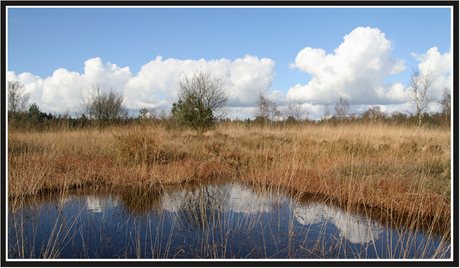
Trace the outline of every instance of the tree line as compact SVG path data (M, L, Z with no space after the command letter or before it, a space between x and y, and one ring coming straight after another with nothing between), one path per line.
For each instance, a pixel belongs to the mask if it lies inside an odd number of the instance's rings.
M379 106L375 106L360 114L348 115L349 104L341 95L334 108L336 114L332 115L329 104L325 104L323 118L319 120L310 120L308 110L299 102L288 101L285 107L281 109L265 96L265 91L260 89L256 105L253 111L255 119L231 120L226 117L228 111L227 104L228 96L223 86L222 79L202 71L196 72L189 76L184 75L179 82L179 91L177 99L173 104L171 111L144 108L140 109L138 118L128 117L128 110L123 106L124 95L111 89L106 91L100 84L94 85L86 97L81 96L81 116L77 118L69 116L68 112L59 115L42 112L36 103L28 105L30 94L25 92L25 87L19 82L8 82L8 119L9 127L28 130L37 130L61 128L104 128L108 126L134 124L152 124L161 123L172 128L192 128L200 135L219 124L239 124L247 126L281 126L330 124L334 125L353 124L385 123L397 125L418 125L450 127L451 107L451 94L445 88L442 97L438 102L442 106L442 111L437 113L427 113L428 106L436 100L430 89L433 82L432 72L421 73L414 69L407 94L407 99L414 107L415 113L407 114L396 112L390 115L381 111Z

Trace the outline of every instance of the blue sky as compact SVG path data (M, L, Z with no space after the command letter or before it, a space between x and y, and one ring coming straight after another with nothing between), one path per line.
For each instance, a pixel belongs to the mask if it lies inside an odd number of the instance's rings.
M8 79L21 81L31 93L31 102L36 102L43 111L77 113L78 100L74 92L84 91L96 82L125 93L126 104L134 113L142 107L169 109L177 91L177 78L200 67L208 69L224 77L230 91L231 117L253 117L251 110L260 87L267 90L267 96L282 107L287 99L303 102L311 118L321 117L320 103L329 102L334 105L338 100L338 94L346 96L352 105L351 112L357 112L373 105L384 105L389 113L394 109L408 109L400 94L389 97L390 92L405 90L397 82L408 88L412 68L424 62L432 66L447 64L445 58L451 58L451 8L325 8L311 7L289 8L106 8L8 8ZM353 86L382 87L380 96L388 96L380 100L375 96L366 100L367 91L352 92L351 88L325 89L314 85L311 78L315 75L320 85L337 78L328 78L317 68L335 68L348 59L348 55L374 57L386 67L371 73L361 72L357 62L349 76L374 75L380 84L364 81ZM340 58L335 52L348 34L350 42L370 43L361 54L343 49ZM438 76L448 81L439 81L439 86L445 88L453 79L443 70ZM326 57L318 57L321 48L332 59L326 63ZM298 58L299 53L308 47L314 50ZM315 98L319 93L329 98ZM88 72L102 69L96 73Z

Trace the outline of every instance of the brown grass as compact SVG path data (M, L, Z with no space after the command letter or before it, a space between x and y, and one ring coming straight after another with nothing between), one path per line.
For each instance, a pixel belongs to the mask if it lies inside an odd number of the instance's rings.
M221 177L227 177L257 185L280 186L299 196L306 194L321 195L341 204L358 204L370 207L384 208L389 211L450 224L451 166L451 133L447 130L399 127L383 125L334 127L330 126L279 128L250 128L222 125L202 136L196 136L193 131L171 132L160 126L135 126L110 128L102 131L85 130L37 133L8 132L8 195L10 199L38 194L49 191L91 186L110 185L114 187L146 187L181 184L196 181L210 180Z

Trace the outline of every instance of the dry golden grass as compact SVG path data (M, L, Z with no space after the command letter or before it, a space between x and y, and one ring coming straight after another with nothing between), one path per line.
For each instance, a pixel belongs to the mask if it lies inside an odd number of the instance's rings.
M307 193L321 195L342 204L359 204L371 207L384 208L392 212L412 215L450 224L451 166L451 135L449 130L400 127L383 125L325 126L311 126L284 128L251 128L222 125L202 136L196 136L193 131L172 132L160 126L136 126L109 128L102 131L88 130L36 133L8 132L8 194L9 198L39 194L43 192L89 186L108 185L116 187L147 187L162 185L171 185L227 177L257 185L280 186L300 196Z

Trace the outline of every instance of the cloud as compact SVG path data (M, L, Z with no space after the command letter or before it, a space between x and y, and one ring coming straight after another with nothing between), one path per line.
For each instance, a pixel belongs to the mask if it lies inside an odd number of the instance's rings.
M325 222L333 224L340 232L340 236L348 240L349 242L354 243L366 244L378 239L383 232L383 226L379 223L363 216L359 215L351 215L338 208L330 207L321 203L311 203L307 205L301 204L294 209L294 217L298 223L305 225L311 225L320 224Z
M230 107L228 117L234 119L238 118L238 119L242 120L246 120L248 118L253 118L254 120L254 107Z
M229 118L253 118L253 111L258 95L259 89L270 90L276 74L274 60L266 58L260 59L256 56L247 55L232 61L224 58L216 60L183 60L171 58L164 59L160 56L142 66L138 74L132 74L129 67L120 67L110 62L104 63L101 58L92 58L85 61L83 74L58 68L50 77L42 78L29 73L16 74L10 71L6 73L8 81L18 81L25 85L27 91L31 93L30 103L37 103L42 111L61 113L67 111L78 113L81 100L81 94L85 94L95 84L124 93L126 107L135 113L144 107L151 108L170 109L179 89L178 82L182 75L188 75L197 70L209 71L221 78L228 95ZM350 113L361 112L359 107L371 107L375 105L383 105L392 106L386 111L390 112L406 108L405 86L400 82L384 83L385 78L399 73L406 69L403 60L391 58L393 49L392 44L379 29L358 27L345 36L343 42L329 55L323 49L307 47L300 51L291 67L311 74L312 78L306 85L293 85L286 94L279 90L270 91L266 96L281 108L287 100L301 101L308 110L310 119L322 118L324 111L323 104L328 102L331 115L335 112L334 107L341 94L350 104ZM423 73L430 67L435 77L433 89L439 97L445 87L452 91L453 79L452 75L453 55L451 51L441 54L435 46L422 55L411 53L420 62L418 66Z
M32 74L27 72L17 75L13 72L9 71L7 73L7 81L20 81L23 85L27 85L25 88L27 93L30 93L30 99L31 103L36 102L41 99L41 98L43 94L43 79L37 76L32 75Z
M452 51L441 54L436 47L432 47L424 54L419 55L412 52L412 56L419 61L418 67L422 73L430 70L432 71L434 80L431 89L437 97L441 97L443 89L447 88L451 93L453 84L452 70L453 64ZM365 111L369 108L378 105L381 107L381 111L385 112L388 114L395 112L400 112L404 113L414 111L412 104L406 102L406 92L407 88L401 83L397 81L396 82L383 84L374 88L374 97L378 97L372 103L356 103L356 105L350 105L350 109L349 113L360 113ZM321 108L322 104L310 109L312 118L321 118L323 114L324 108ZM436 102L431 104L428 109L428 112L436 112L440 111L440 107ZM331 100L329 107L333 114L336 101Z
M431 88L438 97L441 96L443 90L446 88L451 91L453 83L452 71L453 65L453 58L452 51L446 52L442 56L437 47L432 47L425 54L419 55L412 53L413 57L420 61L418 67L423 74L431 70L434 80Z
M78 113L81 100L81 94L85 95L91 87L97 84L103 87L124 93L126 107L131 110L138 110L144 107L169 109L176 97L179 89L178 82L182 75L189 75L193 72L201 70L220 77L229 96L228 107L250 107L254 105L258 95L259 87L263 89L271 89L273 80L276 74L274 70L275 62L270 59L247 55L243 58L239 58L233 61L225 59L207 61L203 59L195 60L164 59L160 56L142 66L141 70L133 77L129 67L120 68L116 64L108 63L104 64L100 58L93 58L85 61L84 73L71 72L61 68L56 70L52 76L44 79L29 73L24 73L17 75L11 71L7 73L8 81L18 81L25 85L27 91L31 93L30 103L37 103L42 110L48 112L63 112L68 110Z
M81 94L85 95L91 87L98 84L105 88L111 88L116 91L123 91L123 85L127 83L131 75L129 68L121 68L111 63L103 64L101 58L93 58L85 62L85 74L80 74L76 72L69 72L68 70L61 68L54 71L53 75L44 79L29 73L24 73L17 75L11 71L7 73L7 77L8 81L19 81L25 86L27 91L31 93L30 103L36 103L42 111L59 113L67 111L78 112L80 108Z
M376 104L401 103L405 102L404 93L404 86L397 82L393 84L384 84L384 78L399 73L406 68L403 60L390 58L393 48L391 43L379 29L358 27L349 34L344 37L344 41L330 54L326 54L324 50L307 47L298 53L294 64L291 64L291 68L297 68L311 74L312 78L306 86L298 84L290 88L287 94L287 98L304 102L312 102L325 103L333 98L338 99L341 94L350 104Z
M176 97L179 90L178 82L183 75L189 75L195 71L201 70L205 72L210 72L214 75L220 77L227 92L229 97L228 104L231 107L246 107L254 105L257 97L259 87L265 89L269 89L276 73L273 71L275 64L273 60L265 58L259 60L257 57L247 55L242 59L240 58L233 61L225 59L207 61L203 59L197 61L189 60L168 59L164 61L160 56L141 67L140 72L127 83L126 88L127 106L139 108L150 103L152 107L164 100L163 105L170 104Z

